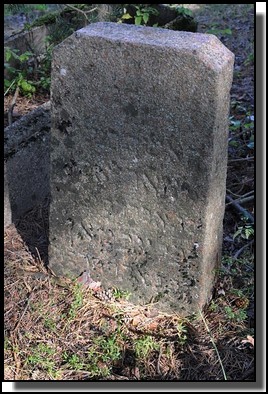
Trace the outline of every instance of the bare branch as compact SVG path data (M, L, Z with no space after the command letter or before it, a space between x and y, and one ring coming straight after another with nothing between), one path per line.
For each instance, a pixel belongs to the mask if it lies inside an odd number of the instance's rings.
M252 245L254 240L251 240L251 241L242 247L237 251L233 257L235 259L237 259L239 256L243 251L245 249L249 246Z
M89 22L89 20L87 14L97 10L98 8L96 7L90 10L86 11L84 11L78 8L73 5L69 4L66 4L64 5L80 13L84 16L86 21Z
M240 212L252 223L254 223L254 217L245 209L234 200L228 195L226 195L226 199Z
M228 160L228 163L234 162L247 161L254 160L254 156L252 156L250 157L241 158L233 159Z
M227 192L232 194L234 196L239 198L243 198L248 196L252 194L254 194L254 190L252 190L248 192L243 195L240 195L235 193L228 189L227 188Z
M235 202L241 204L254 200L255 196L254 195L250 195L252 196L248 196L243 198L242 197L235 200L232 200ZM227 206L233 204L233 202L230 202L225 205Z

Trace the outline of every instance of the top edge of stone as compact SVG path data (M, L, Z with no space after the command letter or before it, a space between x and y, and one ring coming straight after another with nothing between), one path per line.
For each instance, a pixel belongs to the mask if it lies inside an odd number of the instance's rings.
M175 31L162 28L132 25L128 24L121 24L113 22L95 22L75 32L75 37L96 37L105 39L111 41L118 41L140 45L152 45L165 48L170 48L177 50L196 51L197 54L202 56L201 52L205 53L212 59L218 56L224 63L233 59L234 55L217 37L211 34L195 33L183 31Z

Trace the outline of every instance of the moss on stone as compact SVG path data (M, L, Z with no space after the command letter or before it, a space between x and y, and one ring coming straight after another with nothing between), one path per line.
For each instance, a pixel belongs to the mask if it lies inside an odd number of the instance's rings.
M55 11L48 13L47 14L42 16L37 19L31 24L30 23L30 28L31 28L35 27L49 24L57 22L56 21L56 19L59 14L59 12Z

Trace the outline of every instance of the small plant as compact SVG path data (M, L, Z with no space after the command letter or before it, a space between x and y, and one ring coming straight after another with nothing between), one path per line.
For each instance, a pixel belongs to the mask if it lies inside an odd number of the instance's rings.
M159 348L159 344L154 340L152 336L144 336L136 340L134 345L135 347L135 353L138 358L142 358L142 359L146 358L151 351L160 349Z
M209 34L213 34L217 36L225 36L232 35L232 30L230 28L222 29L218 29L216 24L213 24L211 28L212 29L207 30L206 33Z
M98 338L94 341L95 344L99 350L100 358L102 362L111 362L115 361L120 357L121 351L120 347L117 342L117 338L116 334L114 334L107 338L102 337Z
M75 318L79 309L83 304L83 294L82 287L81 285L77 283L74 288L74 299L71 304L68 315L69 315L69 319L71 319L71 320Z
M239 226L237 230L233 236L233 240L234 239L239 236L242 238L247 240L254 236L254 229L251 224L246 224L242 226Z
M48 329L53 332L56 332L57 331L56 322L51 317L47 316L45 316L44 319L44 327Z
M54 361L53 358L56 352L55 349L51 348L51 347L44 343L40 343L34 348L32 348L32 354L27 357L26 362L27 364L31 364L34 368L35 369L41 368L45 370L52 378L56 378L58 375L57 369Z
M134 5L134 6L136 9L136 15L134 16L135 25L147 25L149 21L150 15L158 15L159 13L154 7L139 5ZM130 14L126 12L126 9L124 9L124 13L119 22L122 22L122 20L130 19L134 18ZM157 24L153 26L155 27L158 25Z
M218 312L219 308L219 305L217 303L216 304L214 300L212 300L209 306L209 311L214 312Z
M233 309L233 308L229 306L225 306L224 310L225 310L226 315L228 318L229 319L237 322L241 322L247 319L247 314L245 310L244 309L240 309L237 311Z
M22 94L26 96L31 97L33 93L35 93L36 89L34 85L33 81L29 80L27 76L30 71L27 63L30 58L33 57L33 53L28 51L24 52L25 53L19 55L18 50L7 47L5 49L5 64L4 64L8 77L5 78L4 83L5 89L14 91L18 86ZM18 68L12 67L10 62L13 58L18 64Z
M249 54L246 59L245 58L244 65L247 66L253 64L254 64L254 53L252 52L253 53L249 53Z
M130 292L123 290L121 290L117 288L113 288L113 296L116 300L123 299L121 298L128 300L131 294Z
M185 343L187 339L187 329L186 325L182 322L178 322L177 325L177 330L179 343L182 345L185 344Z
M193 14L193 13L190 9L183 6L175 6L175 10L176 10L178 14L180 14L184 16L192 16Z
M114 362L116 362L121 356L122 349L120 344L120 340L121 336L115 333L110 336L106 338L104 337L98 337L94 339L92 344L88 351L88 360L89 364L88 369L91 377L105 377L109 375L111 371Z
M78 370L83 370L85 367L85 365L79 357L79 356L75 354L69 355L68 356L67 352L64 352L63 355L63 359L71 369Z

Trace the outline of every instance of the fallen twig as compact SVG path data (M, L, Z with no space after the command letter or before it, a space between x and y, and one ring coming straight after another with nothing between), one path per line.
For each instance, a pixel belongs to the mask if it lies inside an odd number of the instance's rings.
M253 241L255 240L251 240L251 241L242 247L237 251L233 257L235 259L239 258L238 257L243 251L245 249L252 244L253 244Z
M226 195L226 198L229 203L230 203L240 212L252 223L254 224L254 218L250 213L234 200L228 195Z
M13 80L13 81L8 88L4 93L4 98L6 95L9 91L16 81L17 80Z
M243 198L248 196L254 194L254 190L252 190L248 192L243 195L240 195L235 193L228 189L227 188L227 192L232 194L234 196L239 198Z
M228 163L235 162L245 161L254 160L254 156L252 156L250 157L241 158L233 159L228 160Z
M31 292L28 296L28 297L25 308L24 309L20 317L15 326L13 331L16 332L14 331L18 330L18 328L20 324L22 319L26 312L29 306L31 300L31 296L32 294Z
M242 197L235 200L232 200L236 203L242 204L250 201L254 200L255 196L254 198L254 195L250 195L252 196L248 196L243 198ZM233 202L230 202L226 204L226 206L229 205L233 204Z
M90 10L86 11L84 11L78 8L73 5L69 4L66 4L64 5L82 14L85 18L86 22L90 22L89 21L87 14L97 10L98 8L96 7Z
M199 308L199 312L203 321L207 331L211 339L211 341L216 352L218 357L219 363L220 363L224 378L224 380L227 380L227 378L222 361L216 345L213 338L208 326L204 317L200 309Z

